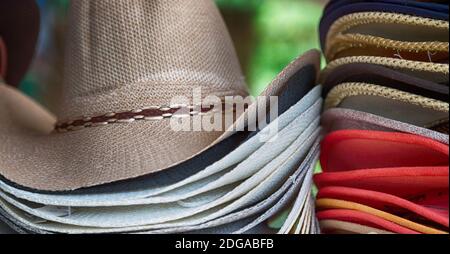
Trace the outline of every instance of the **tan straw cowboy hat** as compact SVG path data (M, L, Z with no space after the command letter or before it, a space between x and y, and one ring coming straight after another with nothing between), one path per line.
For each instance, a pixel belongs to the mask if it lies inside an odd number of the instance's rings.
M202 97L214 95L220 98L227 96L247 96L247 90L232 42L218 10L212 0L99 0L95 1L77 0L70 3L64 82L58 110L54 116L15 89L0 84L0 176L18 185L36 190L53 191L68 191L133 178L161 171L177 165L190 159L230 136L229 131L176 131L172 129L170 123L179 108L188 108L188 114L183 116L191 119L208 111L192 111L193 104L172 104L173 97L186 96L192 103L194 90L201 87ZM309 65L319 68L319 53L314 51L295 61L281 73L262 94L267 96L278 95L283 91L284 85L302 66ZM226 125L224 130L228 130L247 115L243 112L232 125Z

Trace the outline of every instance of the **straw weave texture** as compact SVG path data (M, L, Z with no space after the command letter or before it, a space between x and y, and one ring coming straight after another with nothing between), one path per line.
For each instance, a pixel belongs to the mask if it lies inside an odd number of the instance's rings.
M247 90L232 42L220 14L211 0L171 0L159 1L137 0L130 1L114 0L72 1L69 20L68 45L66 52L65 77L61 107L58 117L62 120L81 116L131 110L148 106L168 105L173 97L182 95L192 98L192 89L202 87L205 95L246 95Z
M385 87L381 86L364 83L344 83L337 86L331 90L326 99L325 104L326 109L337 107L345 98L353 96L363 95L374 96L378 96L391 99L413 104L426 108L436 110L436 111L447 112L449 111L449 104L441 101L429 98L423 97L419 95L412 94L395 89Z

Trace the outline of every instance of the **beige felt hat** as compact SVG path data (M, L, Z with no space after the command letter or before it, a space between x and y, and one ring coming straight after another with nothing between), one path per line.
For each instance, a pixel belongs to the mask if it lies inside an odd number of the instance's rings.
M13 88L0 84L0 176L21 186L39 190L52 191L73 190L133 178L167 169L190 159L231 135L231 131L173 131L170 124L178 109L186 107L190 121L206 112L192 110L193 105L173 104L173 96L186 96L192 103L194 90L201 87L202 97L214 95L220 98L237 95L246 96L247 90L237 57L225 25L213 1L209 0L99 0L95 1L79 0L70 3L64 82L58 110L54 116ZM288 66L263 93L263 95L278 95L283 91L286 81L305 65L313 65L318 71L320 59L318 51L311 51ZM238 122L245 121L247 113L236 116L236 122L224 127L228 130Z

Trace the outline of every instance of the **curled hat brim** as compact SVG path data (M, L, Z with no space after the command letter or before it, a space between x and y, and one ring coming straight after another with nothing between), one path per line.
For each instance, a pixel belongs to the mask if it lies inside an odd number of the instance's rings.
M440 10L423 8L414 4L414 6L406 6L403 1L401 4L396 4L384 2L370 2L352 1L353 3L346 4L344 1L334 1L329 4L327 11L326 10L320 23L320 37L322 48L325 48L327 43L326 38L329 30L336 20L346 15L361 12L376 12L378 11L383 12L396 13L440 20L448 20L448 11L444 11Z
M324 97L336 86L342 83L351 82L362 82L385 86L403 91L416 94L435 99L444 101L448 98L449 92L449 87L445 85L440 84L420 78L395 70L382 66L372 64L360 63L350 63L337 67L329 72L322 84L324 87Z
M320 190L318 194L318 198L330 198L346 200L363 204L386 211L391 211L396 208L413 213L442 225L443 226L448 227L449 223L449 218L443 214L438 212L423 205L415 203L403 198L381 192L366 190L357 188L337 187L325 187ZM385 207L394 207L392 208L387 208Z
M12 88L0 85L0 136L3 141L0 148L0 174L7 180L23 187L44 191L69 191L133 178L173 168L193 158L231 136L234 132L176 132L171 129L167 120L157 121L137 121L131 124L116 124L70 132L56 134L52 132L56 119L42 107ZM304 86L308 83L315 84L320 66L320 53L315 50L307 53L294 61L280 73L262 94L266 96L278 96L286 89L288 84L294 83L299 86ZM236 120L235 125L247 117L247 111ZM306 68L308 75L297 75Z
M9 85L17 86L25 74L32 60L34 54L39 32L40 20L40 16L38 6L34 0L25 0L21 1L5 0L0 2L0 36L4 42L6 48L7 62L6 76L4 78Z
M348 129L368 130L385 131L393 131L414 134L430 138L445 144L449 145L449 137L448 135L431 130L390 119L365 112L350 109L340 108L335 108L327 110L323 113L321 121L323 126L327 132Z

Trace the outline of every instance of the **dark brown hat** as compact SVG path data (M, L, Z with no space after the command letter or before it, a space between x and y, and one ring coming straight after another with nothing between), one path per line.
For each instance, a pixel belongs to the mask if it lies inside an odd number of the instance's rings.
M0 73L7 84L17 86L23 77L27 70L33 57L38 36L40 23L39 10L35 0L2 0L0 3Z

